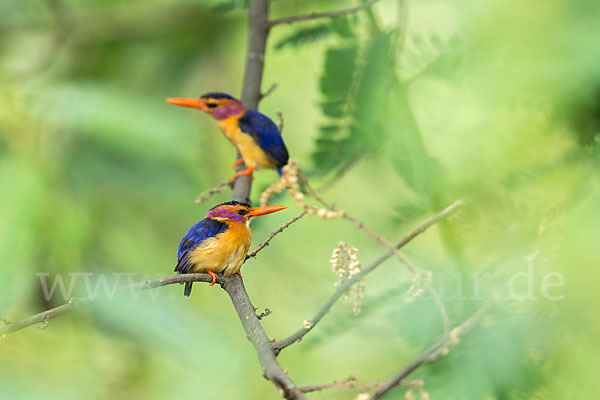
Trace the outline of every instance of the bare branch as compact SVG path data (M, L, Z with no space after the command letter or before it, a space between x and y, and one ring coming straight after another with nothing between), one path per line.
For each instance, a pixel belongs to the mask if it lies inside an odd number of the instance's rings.
M393 251L399 249L405 245L410 241L436 223L454 213L458 208L464 204L464 200L457 200L445 209L431 217L418 226L412 231L406 235L398 242L393 247L394 250L389 249L378 258L351 278L346 280L341 283L333 294L310 321L310 324L303 327L291 335L272 344L276 354L277 354L283 349L299 341L316 326L319 321L324 317L334 304L350 287L376 268L395 253Z
M86 298L71 298L67 303L45 311L22 320L13 322L3 319L5 326L0 327L0 335L5 335L39 323L46 323L53 318L71 311L82 305L88 304L104 299L99 296L91 296ZM212 282L212 277L208 274L184 274L182 275L175 275L142 282L126 286L119 288L119 291L129 290L133 291L138 290L145 290L176 283L193 282ZM216 282L220 284L227 278L219 277Z
M388 240L382 235L367 226L356 218L344 211L341 211L341 217L352 223L359 229L364 231L380 243L387 247L413 274L417 274L421 270L417 267ZM436 305L439 310L442 321L443 328L446 333L449 331L449 320L446 309L437 290L430 285L427 285L427 290L432 296ZM324 200L317 191L313 189L305 175L299 169L298 173L298 177L309 192L314 198L331 211L340 211L333 205Z
M270 95L273 91L277 89L279 84L276 82L274 82L269 88L266 92L260 94L260 100L261 100Z
M239 275L233 275L223 282L222 287L229 295L243 327L249 340L253 345L258 355L260 363L262 367L264 377L272 382L280 391L283 397L287 399L304 400L304 395L281 367L277 361L271 342L259 321L258 317L245 289L242 279Z
M334 381L330 383L322 384L301 386L299 389L304 393L319 391L326 389L332 389L363 390L376 390L383 386L387 382L375 381L364 383L355 383L359 378L355 376L351 376L342 381ZM419 388L423 386L423 380L404 380L397 385L400 386L406 386L414 388Z
M450 347L458 343L461 335L467 332L480 322L480 320L490 307L491 303L485 303L479 310L462 323L454 328L448 333L444 334L439 340L428 348L420 355L407 365L396 375L386 383L372 396L370 400L376 400L381 398L393 388L401 384L404 379L422 365L430 363L436 360L439 356L447 353Z
M302 213L285 223L280 227L276 230L272 232L266 240L259 245L256 249L246 256L246 260L252 257L256 257L257 253L261 251L264 247L268 246L270 241L278 234L288 227L302 218L307 214L307 210L304 210Z
M341 388L354 389L354 384L352 383L360 379L356 376L351 376L341 381L335 381L328 383L322 384L301 386L299 389L304 393L319 391L326 389L333 388Z
M269 27L271 27L282 24L289 24L298 22L311 20L323 18L328 18L346 15L357 12L364 9L372 6L380 0L372 0L360 5L346 9L328 12L318 13L313 13L305 15L294 16L288 17L272 20L269 23Z
M283 133L284 124L284 120L283 113L279 110L275 110L275 112L277 115L279 119L279 123L278 128L280 133Z
M272 310L269 308L265 308L264 311L259 314L257 314L257 318L260 320L264 318L272 313Z
M204 202L214 195L221 192L230 184L229 180L228 180L221 182L213 188L206 190L199 194L195 201L196 204L200 204Z

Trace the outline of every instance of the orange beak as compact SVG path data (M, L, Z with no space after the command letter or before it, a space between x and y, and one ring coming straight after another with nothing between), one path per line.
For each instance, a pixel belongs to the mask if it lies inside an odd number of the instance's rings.
M248 214L248 215L253 217L258 216L264 215L283 210L287 208L287 206L283 205L279 205L277 206L272 206L258 207L252 208Z
M201 99L193 98L167 98L166 101L171 104L177 105L185 107L188 107L200 109L205 111L208 109L204 103Z

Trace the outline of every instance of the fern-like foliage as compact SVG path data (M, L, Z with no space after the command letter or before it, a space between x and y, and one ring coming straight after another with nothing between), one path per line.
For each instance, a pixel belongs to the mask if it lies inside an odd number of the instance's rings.
M330 48L326 51L324 70L320 82L320 87L323 98L320 104L323 113L328 119L320 128L313 159L318 171L325 173L342 165L358 152L368 152L380 147L389 133L389 128L384 121L389 86L393 76L393 71L389 56L392 36L388 33L381 33L373 36L366 41L351 40Z
M415 118L410 107L405 87L397 76L395 55L396 31L372 33L366 40L351 36L326 50L324 67L320 83L322 98L320 106L325 119L320 128L313 156L313 160L316 172L323 174L342 167L358 155L376 155L388 157L408 185L419 192L428 192L434 185L439 175L439 166L426 152Z
M373 156L389 160L405 183L416 193L432 199L443 192L444 182L441 164L428 153L408 95L408 86L416 79L426 74L431 74L448 79L460 77L460 66L465 55L462 40L455 35L443 38L437 33L407 33L404 21L399 17L396 27L382 30L377 24L355 15L343 18L335 18L330 21L330 32L334 33L338 40L326 50L320 85L321 99L319 103L323 117L312 156L314 166L313 173L324 175L336 170L343 171L358 158Z

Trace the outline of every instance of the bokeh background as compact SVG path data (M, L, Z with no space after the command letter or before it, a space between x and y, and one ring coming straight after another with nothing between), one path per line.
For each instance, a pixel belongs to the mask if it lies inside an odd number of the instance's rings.
M284 139L315 187L325 185L323 196L395 242L423 219L461 197L469 202L460 212L416 239L404 250L419 267L433 271L433 285L440 288L453 325L462 321L489 297L498 298L486 317L446 357L415 372L432 399L585 399L597 397L600 325L597 318L600 223L600 23L600 6L593 0L470 1L452 0L383 0L369 10L352 16L274 28L269 39L263 87L280 84L261 104L259 109L276 120L276 109L284 113ZM227 191L200 206L193 203L198 193L231 176L235 153L211 119L201 113L166 105L165 97L191 97L216 90L239 95L245 57L246 3L240 0L3 0L0 4L0 316L14 321L65 302L59 288L46 300L38 273L47 273L49 285L59 275L75 297L88 293L82 273L88 274L92 290L103 276L110 287L171 274L180 238L212 205L230 199ZM189 299L176 284L137 297L123 296L51 320L44 331L33 326L0 339L0 397L18 399L176 399L279 399L271 383L262 378L257 358L224 291L197 283ZM322 383L358 374L362 382L389 378L442 334L442 324L430 296L405 302L412 276L392 258L366 278L361 314L354 316L352 301L340 301L309 337L281 353L280 360L298 384ZM245 283L255 306L274 310L263 322L269 336L280 339L299 328L331 294L337 279L327 261L340 240L357 247L365 265L385 250L345 221L307 217L290 228L243 268ZM349 7L356 2L273 0L271 15L277 17ZM253 222L254 244L299 211L290 196L282 195L272 201L291 205L289 210ZM252 199L278 178L273 171L256 172ZM360 391L333 390L309 395L316 399L349 399ZM542 291L542 281L551 273L565 284ZM388 398L404 399L406 388L398 388ZM479 289L472 281L488 272ZM515 291L507 284L519 272Z

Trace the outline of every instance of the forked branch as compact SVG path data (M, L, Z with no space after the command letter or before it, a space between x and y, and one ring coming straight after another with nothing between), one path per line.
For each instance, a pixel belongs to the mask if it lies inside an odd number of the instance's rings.
M272 345L276 355L283 349L299 341L318 324L318 323L327 313L338 299L343 296L349 288L375 269L394 254L393 249L388 250L353 277L342 282L333 294L319 310L311 320L309 320L310 324L307 324L286 338L273 342ZM399 249L405 245L417 236L439 221L454 213L458 208L464 204L464 200L457 200L449 206L435 215L431 217L418 226L405 236L392 247L395 250Z

